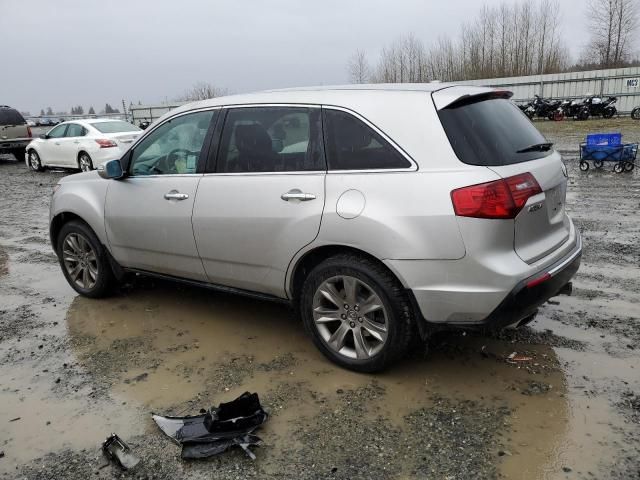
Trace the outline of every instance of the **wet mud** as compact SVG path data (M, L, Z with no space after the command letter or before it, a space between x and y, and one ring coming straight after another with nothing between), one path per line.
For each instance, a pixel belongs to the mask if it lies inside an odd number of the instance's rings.
M380 375L357 374L333 366L315 348L288 307L144 278L135 278L109 299L93 300L77 296L65 281L48 244L47 209L51 189L63 172L31 173L8 157L0 158L0 370L0 479L111 478L123 474L101 456L100 443L113 431L123 438L143 461L126 478L303 478L465 478L546 479L636 478L640 467L640 374L640 277L639 273L640 231L640 174L617 175L605 170L582 174L569 153L570 193L567 206L584 237L585 254L572 297L558 297L544 306L531 326L490 336L461 332L440 333L431 339L427 353L416 349L407 359ZM252 462L238 449L204 461L181 461L180 448L169 441L152 422L151 413L186 415L231 399L246 391L258 392L270 418L258 433L264 441ZM558 142L572 143L567 133Z

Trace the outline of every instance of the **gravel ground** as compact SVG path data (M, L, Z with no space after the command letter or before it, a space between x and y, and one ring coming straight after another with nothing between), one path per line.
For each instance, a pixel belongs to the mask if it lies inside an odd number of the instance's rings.
M583 234L585 252L572 297L558 297L542 307L539 316L530 326L489 336L471 332L440 333L431 340L427 354L416 351L405 361L381 375L356 374L335 368L316 351L286 307L150 280L136 279L110 299L98 301L77 297L65 282L48 244L47 211L51 188L65 172L32 173L9 157L0 158L0 357L0 479L174 478L371 479L376 478L493 479L640 478L639 377L640 341L640 247L640 173L617 175L606 169L582 173L577 169L576 144L588 131L621 130L630 142L640 131L630 120L614 120L606 124L599 121L535 123L563 151L570 175L568 209ZM179 448L162 435L150 419L151 412L182 416L233 398L245 391L257 391L271 417L258 433L263 440L254 462L238 449L204 461L181 461ZM143 461L133 472L121 472L102 457L99 445L113 430L122 436Z

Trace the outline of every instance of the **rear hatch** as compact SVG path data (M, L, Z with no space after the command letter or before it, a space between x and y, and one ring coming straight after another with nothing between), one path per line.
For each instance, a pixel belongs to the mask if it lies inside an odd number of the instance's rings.
M24 139L30 137L29 130L25 120L19 112L12 108L0 108L0 140Z
M437 99L438 91L433 94L440 119L451 144L457 156L462 162L491 170L504 180L507 189L517 205L520 191L522 204L512 210L513 214L500 217L486 217L469 214L481 218L513 218L514 232L514 250L522 260L531 264L551 253L568 240L570 233L570 221L565 211L567 181L566 170L558 153L509 98L510 92L485 91L468 95L455 95L447 90L462 89L463 86L442 90L442 97Z

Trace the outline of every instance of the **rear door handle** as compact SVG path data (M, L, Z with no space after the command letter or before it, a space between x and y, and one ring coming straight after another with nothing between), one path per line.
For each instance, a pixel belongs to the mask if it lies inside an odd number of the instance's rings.
M184 200L189 198L189 195L185 193L180 193L174 190L164 194L164 198L167 200L177 200L179 201Z
M285 201L295 200L302 201L308 201L313 200L317 197L313 194L309 193L304 193L298 189L293 189L281 195L281 199Z

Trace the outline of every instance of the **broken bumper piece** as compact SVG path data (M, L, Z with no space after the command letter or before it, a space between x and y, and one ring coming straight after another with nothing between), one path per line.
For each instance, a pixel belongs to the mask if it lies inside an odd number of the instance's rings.
M255 455L247 447L254 445L259 445L262 441L252 433L267 420L268 415L263 409L256 393L251 394L247 392L231 402L222 403L216 408L212 408L201 415L182 417L165 417L153 414L152 418L163 432L177 443L183 446L181 455L183 459L196 458L204 458L224 452L229 448L236 445L242 448L250 458L255 459Z

